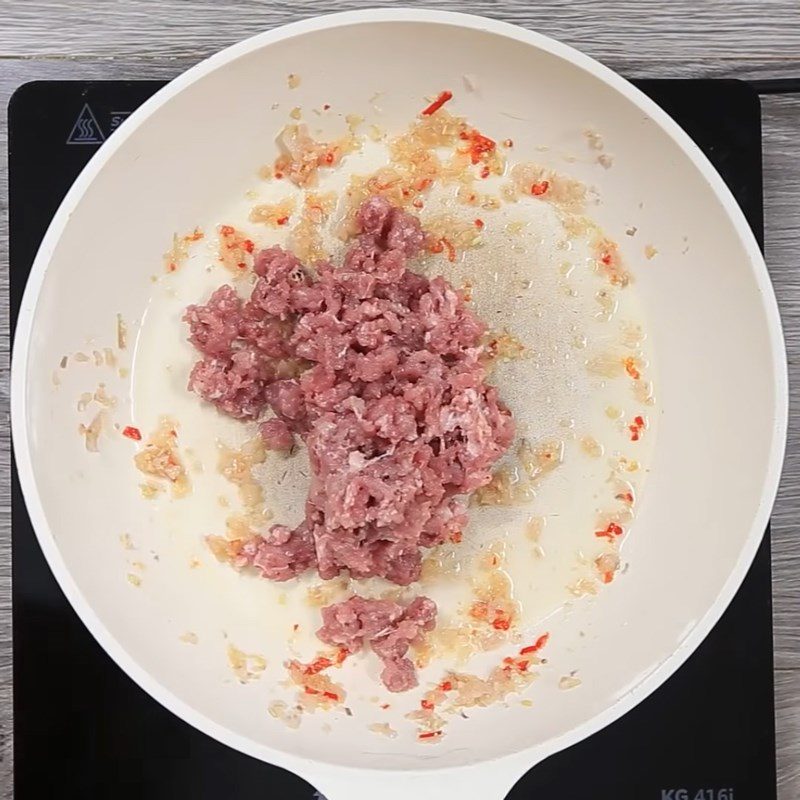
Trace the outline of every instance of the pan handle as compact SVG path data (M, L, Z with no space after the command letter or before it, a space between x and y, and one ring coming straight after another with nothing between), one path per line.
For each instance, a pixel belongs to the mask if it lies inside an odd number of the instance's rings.
M335 768L315 768L314 773L305 778L316 787L320 800L451 800L504 800L519 779L538 759L530 754L521 758L515 757L452 769L421 771L396 771L362 770Z

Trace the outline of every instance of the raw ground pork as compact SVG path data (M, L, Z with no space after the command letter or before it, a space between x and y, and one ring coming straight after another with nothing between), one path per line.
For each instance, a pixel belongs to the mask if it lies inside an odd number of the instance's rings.
M422 633L433 629L437 610L435 603L427 597L418 597L405 607L391 600L369 599L355 595L347 600L322 609L323 626L317 633L318 638L329 645L346 648L349 653L358 652L367 643L384 664L380 679L390 691L401 692L413 688L418 684L414 663L406 655L410 644L421 637Z
M185 316L192 342L202 356L191 372L188 387L225 413L246 420L261 419L261 432L267 446L287 452L297 436L307 445L313 474L303 523L293 530L279 524L243 545L236 563L258 567L265 577L284 581L316 565L322 578L329 579L346 569L354 579L378 575L403 586L419 579L422 548L456 538L467 521L465 496L490 480L491 470L513 438L513 421L494 388L486 383L480 341L486 327L441 276L430 280L407 269L407 261L421 251L426 239L416 218L375 196L364 203L357 216L361 232L337 269L328 263L317 264L315 277L291 254L276 246L260 251L255 258L256 282L249 299L243 300L226 284L215 291L206 305L188 307Z

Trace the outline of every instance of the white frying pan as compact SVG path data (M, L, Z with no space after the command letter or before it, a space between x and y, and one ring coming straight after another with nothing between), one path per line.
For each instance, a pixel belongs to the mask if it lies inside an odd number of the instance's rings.
M716 172L680 128L640 92L601 64L541 35L487 19L440 12L393 10L338 14L269 31L223 51L175 80L137 111L98 153L72 188L48 230L29 279L17 328L12 373L12 423L22 488L44 553L64 592L96 639L134 680L182 719L236 749L294 771L333 800L414 797L500 798L534 763L613 722L658 687L682 664L712 628L741 583L759 544L778 485L787 421L787 376L779 316L767 270L744 217ZM269 154L288 107L330 104L356 111L380 91L385 127L400 129L423 98L447 86L459 90L467 73L477 88L459 107L482 130L509 130L519 149L558 143L591 122L616 157L613 168L591 173L603 199L596 215L613 236L632 223L652 235L660 257L635 272L658 362L660 432L637 523L624 551L631 569L593 603L579 605L553 636L547 653L551 669L579 665L585 684L571 693L554 691L546 676L533 692L534 708L496 706L474 714L434 746L421 746L410 737L383 739L366 730L367 710L355 704L353 717L312 718L293 732L266 713L268 678L241 685L231 682L220 633L223 627L243 650L268 614L246 606L247 591L226 578L189 579L190 570L149 560L138 591L125 581L133 556L119 544L119 534L129 532L142 560L158 549L164 563L187 542L149 539L150 507L136 496L129 449L116 441L89 458L76 434L77 372L66 369L58 387L52 381L62 355L109 345L116 312L128 319L134 338L170 236L223 209ZM107 379L108 388L121 398L114 417L129 415L129 379ZM190 627L199 638L196 648L179 641L178 634ZM303 77L298 89L286 88L290 71ZM224 614L239 602L243 613L233 621Z

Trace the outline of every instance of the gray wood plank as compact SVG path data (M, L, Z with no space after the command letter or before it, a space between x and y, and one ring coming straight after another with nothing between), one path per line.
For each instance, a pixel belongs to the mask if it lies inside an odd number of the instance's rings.
M77 0L68 3L4 0L0 33L0 102L4 107L14 87L28 80L46 78L170 78L214 50L257 31L330 8L319 0L310 0L285 9L275 3L246 0L223 4L202 0L147 0L137 3L123 0L101 3ZM795 0L772 0L755 4L741 0L642 2L619 0L606 2L551 0L534 5L518 0L461 4L444 0L436 6L484 13L535 28L575 45L627 75L641 77L738 77L749 78L800 77L800 12ZM779 779L781 800L800 799L800 540L797 521L800 516L800 418L791 421L786 467L774 516L774 580ZM800 392L800 270L795 268L800 247L800 171L796 168L800 125L800 98L788 96L763 99L765 179L766 255L786 327L793 408ZM8 402L8 304L7 178L4 158L0 162L0 388L0 780L1 796L12 797L10 556ZM0 123L0 150L6 150L5 116Z
M800 31L798 3L787 0L669 0L665 2L625 0L541 0L532 4L529 0L437 0L436 8L481 14L517 23L553 36L599 58L614 60L620 53L659 61L693 58L770 61L800 56ZM292 4L261 0L240 0L220 3L215 0L123 0L54 2L50 0L5 0L0 40L0 54L77 56L182 55L211 52L267 28L317 14L363 7L390 7L400 5L392 0L341 0L334 4L326 0L301 0ZM431 6L424 0L405 0L404 6Z

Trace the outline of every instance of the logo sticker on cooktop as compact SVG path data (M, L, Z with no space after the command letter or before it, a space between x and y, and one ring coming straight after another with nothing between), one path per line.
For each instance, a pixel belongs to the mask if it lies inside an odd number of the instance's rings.
M82 108L66 141L67 145L88 144L100 144L105 141L105 136L94 114L86 102Z

